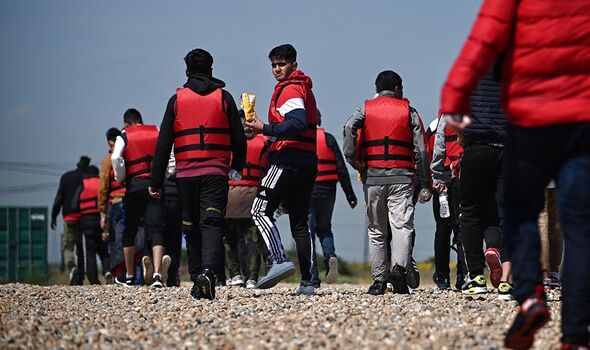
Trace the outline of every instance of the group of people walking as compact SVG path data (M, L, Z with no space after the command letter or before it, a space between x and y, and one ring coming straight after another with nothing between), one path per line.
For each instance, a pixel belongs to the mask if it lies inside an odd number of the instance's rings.
M312 89L312 79L298 69L296 48L288 44L273 48L268 55L277 84L271 97L267 124L257 116L246 119L222 81L212 76L213 56L198 48L185 55L187 83L170 98L160 127L144 125L139 111L130 108L124 115L124 131L111 129L106 133L111 153L104 159L99 178L86 157L80 160L79 169L62 177L53 214L52 226L62 203L65 223L64 246L73 281L80 282L71 247L80 243L74 231L83 228L87 254L97 254L111 267L122 257L124 269L109 271L115 282L129 287L138 283L137 263L142 262L144 280L156 287L179 284L178 270L182 236L186 237L187 257L193 298L215 299L215 286L221 283L268 289L294 274L297 268L287 257L275 220L276 211L288 213L301 279L295 294L313 295L321 283L314 248L316 235L320 240L327 272L326 282L334 283L339 269L330 222L339 181L351 208L358 205L344 161L356 169L363 184L373 278L368 294L408 293L420 283L412 256L415 239L414 210L416 203L432 200L436 225L434 282L439 289L450 289L449 251L454 247L458 257L455 287L468 296L489 292L484 270L488 266L490 282L502 300L516 299L521 306L504 344L509 348L522 349L532 346L534 333L550 319L545 289L563 286L563 349L588 349L590 317L590 279L587 268L590 239L590 145L585 133L590 127L588 114L590 85L588 37L572 36L589 25L576 26L566 20L573 12L590 18L590 7L580 0L565 3L501 0L502 6L486 0L472 31L443 88L439 115L426 130L420 116L404 95L401 75L389 69L376 75L374 97L364 102L343 125L343 155L334 137L321 128L321 118ZM532 31L551 26L543 40L525 38L529 25ZM97 281L95 255L85 264L90 282ZM545 18L539 8L548 5L557 17ZM111 233L109 250L102 241L101 230ZM562 245L565 249L562 278L558 274ZM555 228L556 196L562 230ZM541 226L550 226L539 236L539 215L545 205ZM145 229L144 238L137 234L141 222ZM560 54L571 47L577 54ZM79 187L70 193L67 188L77 183ZM258 277L263 264L264 276Z

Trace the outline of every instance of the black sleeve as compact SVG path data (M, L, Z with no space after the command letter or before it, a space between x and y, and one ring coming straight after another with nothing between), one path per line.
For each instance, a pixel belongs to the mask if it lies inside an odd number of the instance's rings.
M58 190L56 194L52 208L52 212L51 215L52 221L56 221L58 215L59 215L63 202L63 192L64 182L64 178L63 175L60 179Z
M352 186L349 174L343 156L339 147L336 140L332 134L326 132L326 143L329 148L333 151L336 157L336 163L339 180L342 189L345 193L347 200L356 199Z
M223 89L223 95L224 111L228 118L231 136L231 141L232 161L231 168L237 171L241 172L245 165L247 148L247 141L245 136L244 129L239 113L232 95Z
M76 190L73 196L71 204L71 208L75 210L77 212L79 212L80 207L80 196L83 190L83 185L80 185Z
M166 171L174 141L173 125L175 118L175 114L176 94L169 99L163 119L160 128L151 173L151 181L150 186L153 188L161 189L164 183Z

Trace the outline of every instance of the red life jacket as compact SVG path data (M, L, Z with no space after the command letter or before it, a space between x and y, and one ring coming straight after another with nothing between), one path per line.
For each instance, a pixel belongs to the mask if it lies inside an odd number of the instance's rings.
M83 179L83 189L81 193L79 198L80 214L82 215L99 214L97 198L98 200L99 182L99 177L91 177Z
M458 164L461 157L463 153L463 148L459 145L457 136L455 132L446 127L445 128L445 145L446 155L444 165L445 168L449 168L452 172L454 177L458 176Z
M126 168L126 178L150 178L151 167L158 137L158 130L156 126L152 125L135 125L124 128L127 140L124 152L124 156Z
M200 95L188 88L177 89L176 116L173 126L174 134L174 149L176 161L197 160L216 158L224 159L229 164L231 157L231 138L228 118L223 110L222 89L218 88L206 95Z
M260 185L260 182L268 166L268 153L266 152L262 153L267 140L263 135L259 134L247 141L247 154L246 163L242 172L242 179L239 181L229 181L229 186L252 186L256 187Z
M316 147L317 110L315 98L311 89L312 84L311 79L303 74L303 72L296 70L290 75L288 80L281 82L277 84L271 98L268 116L269 123L280 123L285 121L285 118L281 115L277 109L277 103L282 92L288 85L295 84L300 85L303 95L304 104L308 128L300 134L292 137L281 137L271 144L269 148L269 152L275 152L284 149L293 149L316 153Z
M115 196L119 195L123 196L125 192L125 188L123 184L116 181L115 178L113 168L112 170L112 166L109 172L109 202L110 204L115 197Z
M315 182L330 181L338 181L339 179L336 163L336 156L332 150L327 145L325 133L325 129L321 128L317 128L317 146L318 168L317 174Z
M362 140L363 160L367 162L367 166L373 168L382 168L386 169L397 168L415 169L414 158L413 134L409 124L409 104L407 100L402 100L392 97L382 96L365 101L365 124L362 130Z

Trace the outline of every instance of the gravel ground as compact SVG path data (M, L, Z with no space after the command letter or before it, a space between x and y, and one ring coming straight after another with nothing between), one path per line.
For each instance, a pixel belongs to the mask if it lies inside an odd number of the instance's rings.
M494 292L474 300L455 292L442 292L428 287L416 290L412 295L400 295L388 294L376 297L365 294L367 286L341 285L322 287L314 297L294 296L295 285L283 284L270 290L252 290L224 287L218 289L218 299L214 301L195 301L189 296L190 284L184 283L181 288L155 289L144 287L131 289L118 286L86 286L80 287L58 286L45 287L21 284L0 285L0 349L30 348L66 349L79 348L132 348L149 349L153 348L260 349L298 349L302 348L361 349L377 348L400 349L500 349L502 342L502 336L517 311L516 303L498 301ZM560 304L558 291L549 295L553 320L536 336L535 349L559 349Z

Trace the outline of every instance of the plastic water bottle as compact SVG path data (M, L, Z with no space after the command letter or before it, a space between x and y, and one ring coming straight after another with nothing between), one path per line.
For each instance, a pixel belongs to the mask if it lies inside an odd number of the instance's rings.
M450 209L448 201L448 197L446 192L442 192L439 197L440 207L439 213L441 218L446 218L450 217Z
M233 181L238 182L242 179L242 177L241 173L233 169L231 169L229 174L229 178Z

